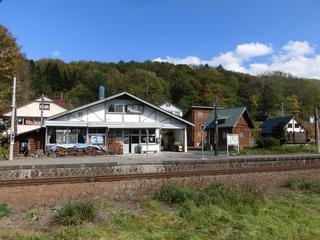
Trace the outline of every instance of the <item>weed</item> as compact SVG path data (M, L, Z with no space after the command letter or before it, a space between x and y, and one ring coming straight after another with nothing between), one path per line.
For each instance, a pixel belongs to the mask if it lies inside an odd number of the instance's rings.
M10 207L7 206L9 205L2 203L0 203L0 219L4 217L7 217L11 215L11 211L12 211Z
M182 186L179 186L173 183L170 183L170 184L162 186L159 191L155 191L153 198L157 200L171 204L175 204L182 203L188 200L198 201L199 197L200 197L199 192Z
M61 208L59 209L58 210L55 216L56 221L64 225L75 225L80 224L84 222L89 222L93 221L96 217L96 209L93 203L87 202L75 202L73 203L69 202Z
M80 226L77 226L73 227L68 227L64 229L60 232L53 238L56 240L81 240L88 239L93 240L104 239L106 239L101 237L103 233L101 231L91 228L84 227Z
M34 210L29 211L24 215L24 219L28 221L38 221L41 215L43 214L42 211L41 211L37 209L32 209Z
M318 180L314 180L309 178L303 177L294 177L289 179L285 182L284 186L293 190L307 190L320 193L320 181Z

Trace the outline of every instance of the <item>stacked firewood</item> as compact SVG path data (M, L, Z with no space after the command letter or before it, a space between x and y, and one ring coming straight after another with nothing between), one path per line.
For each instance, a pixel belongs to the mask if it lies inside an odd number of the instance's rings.
M123 145L114 138L109 138L107 142L108 150L108 154L112 155L116 155L123 154Z
M54 153L56 157L75 156L81 156L86 155L93 156L106 154L105 152L94 147L79 148L73 147L69 148L65 148L58 146L57 147Z

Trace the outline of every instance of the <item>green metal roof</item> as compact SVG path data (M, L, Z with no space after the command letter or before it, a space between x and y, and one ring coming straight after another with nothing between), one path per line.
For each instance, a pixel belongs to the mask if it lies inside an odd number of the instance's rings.
M238 108L218 109L217 110L218 119L219 123L219 127L223 128L224 127L228 128L229 127L234 127L237 123L241 117L246 111L246 108L244 107L236 107ZM215 113L214 109L209 115L207 119L205 124L205 128L210 128L214 127ZM249 118L250 123L248 124L250 125L252 124ZM221 124L220 122L221 120Z

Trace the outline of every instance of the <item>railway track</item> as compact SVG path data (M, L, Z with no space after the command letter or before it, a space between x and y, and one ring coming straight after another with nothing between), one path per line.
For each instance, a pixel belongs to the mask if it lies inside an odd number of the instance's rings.
M300 170L320 169L320 164L308 164L304 165L282 166L247 168L220 169L209 170L195 171L184 171L153 173L129 174L115 175L93 176L64 177L56 178L49 178L27 179L20 179L0 180L0 187L30 186L41 185L64 184L80 183L97 182L108 182L130 180L149 179L172 178L200 176L228 175L233 174L255 173L270 172L295 171Z

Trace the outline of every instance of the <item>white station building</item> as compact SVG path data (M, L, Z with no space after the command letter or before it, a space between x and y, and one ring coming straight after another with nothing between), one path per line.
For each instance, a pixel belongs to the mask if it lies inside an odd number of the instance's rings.
M175 151L182 146L183 151L187 152L187 127L195 125L186 120L161 108L147 102L127 92L122 93L106 98L101 99L97 101L69 111L64 112L48 118L45 122L46 129L45 140L46 147L52 144L66 144L83 143L101 145L106 145L108 138L115 138L123 144L123 153L153 152L158 153L161 151Z

